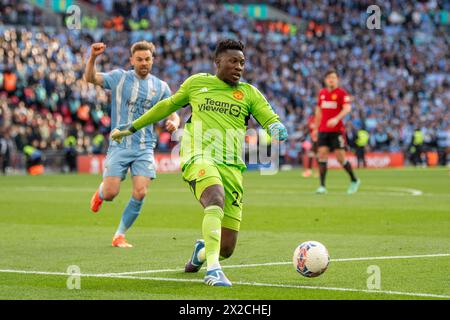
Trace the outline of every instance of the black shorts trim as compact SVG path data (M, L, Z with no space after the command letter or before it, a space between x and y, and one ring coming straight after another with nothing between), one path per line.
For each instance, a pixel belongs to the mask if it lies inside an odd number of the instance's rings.
M341 133L339 132L319 132L318 137L318 147L326 146L327 147L332 151L336 149L346 149L346 143L345 139Z

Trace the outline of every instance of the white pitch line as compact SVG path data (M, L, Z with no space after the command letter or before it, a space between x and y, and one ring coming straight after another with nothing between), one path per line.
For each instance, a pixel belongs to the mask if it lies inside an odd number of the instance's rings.
M103 275L114 276L115 276L139 274L146 274L157 273L176 272L180 272L184 271L184 269L178 268L177 269L173 268L174 269L160 269L141 271L124 272L114 273L107 273ZM223 265L222 268L224 267Z
M409 188L390 187L389 187L388 186L387 190L391 190L395 192L399 191L402 192L407 192L411 194L413 196L419 196L423 195L423 192L421 190Z
M374 293L392 295L402 295L420 297L442 298L446 299L450 299L450 295L442 295L423 293L406 292L381 290L368 290L364 289L342 288L333 287L311 286L293 285L277 284L259 283L237 282L233 282L236 284L253 286L272 287L303 289L321 290L336 291L356 292L363 293Z
M1 269L0 268L0 273L28 274L33 275L40 275L63 276L68 276L66 277L73 276L87 277L102 278L107 278L130 279L141 279L152 280L171 281L182 280L182 282L204 282L200 279L184 279L170 278L148 277L139 277L122 275L106 274L88 274L78 273L56 272L37 271L25 270Z
M0 269L0 273L11 273L26 274L45 275L54 275L69 276L70 274L62 272L55 272L37 271L20 270L6 269Z
M379 260L400 259L411 259L418 258L439 257L449 257L450 253L442 253L438 254L430 254L424 255L394 256L386 256L372 257L352 258L345 258L330 260L333 261L337 262L356 261L360 261Z
M387 192L358 192L358 194L368 194L373 195L371 194L388 195L393 195L398 196L396 195L404 196L405 193L414 196L419 196L424 195L422 191L417 189L397 187L383 187L369 186L363 188L367 190L389 191ZM314 190L309 191L302 191L305 190L309 190L309 188L300 188L292 189L285 190L281 190L278 192L263 190L255 189L249 189L249 194L271 194L275 193L292 194L310 194L314 193ZM344 188L347 186L334 186L331 190L335 191L340 188ZM392 194L393 191L396 194Z
M390 256L368 257L350 258L330 259L330 262L336 262L359 261L384 260L397 259L410 259L419 258L442 257L449 257L450 253L442 253L440 254L417 255L401 256ZM139 271L128 272L116 273L109 273L104 275L122 275L145 274L157 273L172 272L181 272L185 270L179 268L177 269L162 269ZM277 262L259 263L251 264L229 265L223 265L222 268L245 268L265 266L288 265L293 263L290 261L288 262Z
M424 293L405 292L381 290L371 290L348 288L313 286L278 284L251 282L246 282L238 281L233 284L238 285L266 287L288 288L297 289L320 290L330 291L353 292L375 294L398 295L408 296L450 299L450 295L443 295ZM73 276L88 277L121 279L138 280L178 282L201 283L204 281L200 279L167 278L155 277L146 277L132 276L118 275L96 274L73 274L58 272L27 271L25 270L0 270L0 272L9 273L32 274L44 275Z

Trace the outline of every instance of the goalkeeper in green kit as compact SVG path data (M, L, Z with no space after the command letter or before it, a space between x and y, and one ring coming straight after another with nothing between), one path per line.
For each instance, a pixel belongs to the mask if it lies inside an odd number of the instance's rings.
M204 208L204 216L202 226L203 239L195 242L193 254L185 267L185 272L198 272L206 260L207 272L203 282L213 286L231 286L231 283L222 271L219 261L230 257L236 245L242 214L242 199L243 195L242 172L247 168L241 157L247 123L251 114L273 139L280 141L287 140L287 131L265 98L254 86L240 81L244 69L245 59L243 51L245 46L239 41L228 39L218 42L214 55L217 70L215 75L204 73L194 75L185 80L177 92L170 97L159 102L139 118L131 123L129 127L122 130L116 129L111 132L111 139L120 142L122 138L165 118L177 110L188 105L192 106L192 116L186 123L180 147L180 156L183 179L189 184L195 196Z

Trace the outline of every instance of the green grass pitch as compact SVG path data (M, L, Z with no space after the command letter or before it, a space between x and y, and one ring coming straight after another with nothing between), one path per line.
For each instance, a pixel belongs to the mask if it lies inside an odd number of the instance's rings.
M204 270L197 274L184 274L181 270L191 253L194 241L201 236L202 209L178 174L161 174L152 183L141 214L126 238L135 246L131 249L111 248L110 242L131 192L130 177L124 182L120 195L111 203L105 203L98 215L89 212L89 199L101 180L100 176L81 175L27 176L0 177L0 299L442 299L450 299L450 177L447 169L411 169L393 170L357 170L362 182L360 193L350 196L345 194L349 179L341 169L328 171L328 195L314 195L318 180L301 178L300 170L281 172L273 176L262 176L257 172L245 173L244 213L238 245L234 255L222 264L227 275L234 284L232 288L211 288L202 283ZM297 245L306 240L321 241L328 249L332 260L328 270L318 278L305 278L296 273L292 264L292 253ZM67 267L77 265L82 275L79 289L67 289ZM368 267L374 265L380 268L380 289L368 289ZM385 257L376 259L355 259Z

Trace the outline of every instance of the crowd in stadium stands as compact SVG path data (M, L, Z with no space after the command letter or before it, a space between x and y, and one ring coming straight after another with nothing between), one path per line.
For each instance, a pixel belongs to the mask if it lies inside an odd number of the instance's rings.
M93 42L102 41L107 44L106 52L98 61L97 70L106 71L116 68L129 68L129 47L133 42L144 39L154 42L158 50L152 73L168 82L173 92L191 74L199 72L214 72L211 56L217 39L231 35L245 42L246 68L244 80L253 84L264 93L289 130L291 140L285 147L291 157L298 157L302 148L301 142L309 138L307 120L316 106L317 94L321 87L324 72L331 68L337 69L342 79L341 85L352 95L353 109L347 120L347 134L352 141L359 129L368 130L370 137L367 149L377 151L409 151L416 130L423 135L423 150L438 150L444 158L450 147L450 97L449 4L433 1L386 1L381 7L383 18L381 31L366 29L367 9L371 1L267 1L306 23L306 27L293 36L259 30L253 22L244 16L226 13L219 2L200 2L192 0L172 1L92 1L88 1L112 17L122 17L125 24L131 16L136 22L144 18L151 22L143 33L125 25L126 32L116 32L115 27L95 30L78 30L32 31L28 28L0 26L0 151L10 148L21 150L26 144L41 150L74 150L78 153L104 152L108 141L100 138L109 132L109 93L81 80L89 48ZM30 13L29 7L16 7L12 4L1 12L2 16L9 15L5 23L20 25ZM171 147L165 132L158 146L166 149ZM188 110L183 110L183 117L187 117ZM157 127L159 133L163 132L162 125Z
M38 8L34 7L29 3L25 1L19 0L0 0L0 21L4 24L15 24L27 26L32 25L38 25L42 23L42 11Z

